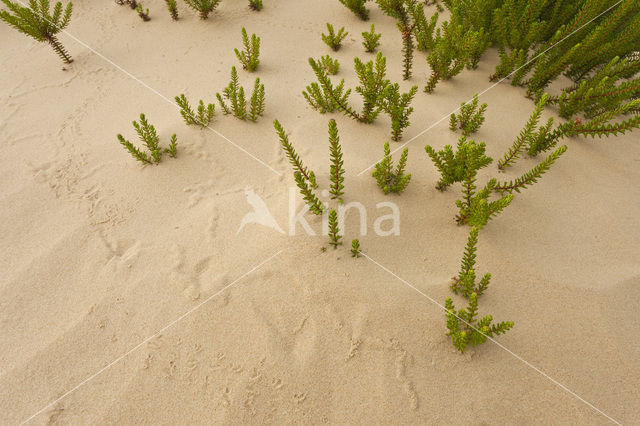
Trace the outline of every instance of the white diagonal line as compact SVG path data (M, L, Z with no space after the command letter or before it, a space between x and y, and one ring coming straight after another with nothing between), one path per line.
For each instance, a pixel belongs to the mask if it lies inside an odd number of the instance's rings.
M213 294L194 307L189 310L157 331L123 354L93 374L88 377L58 398L51 402L35 413L21 422L20 425L25 424L43 412L47 409L77 390L102 373L121 361L129 355L134 352L148 342L187 317L217 296L225 291L282 253L285 249L279 251L263 261L217 292Z
M59 28L60 31L72 39L77 43L81 45L135 81L178 109L181 110L180 106L171 99L161 93L119 65L67 31L67 30ZM278 171L259 158L218 131L208 125L205 126L205 127L224 140L273 172L279 176L282 176L282 172ZM55 26L46 16L40 14L41 17L50 23ZM15 0L26 8L27 6L22 0Z
M611 10L620 4L624 0L619 0L619 1L602 12L569 34L565 37L528 61L524 64L516 69L500 80L478 93L478 98L498 85L518 71L537 59L567 39L571 36L591 23L598 18ZM425 129L420 132L398 147L391 151L392 155L413 141L426 133L439 124L444 120L460 110L462 106L460 106L455 109L435 122ZM369 166L358 173L358 177L376 165L376 163ZM473 97L465 102L465 104L472 101Z
M550 376L540 369L526 360L503 345L493 338L485 334L454 313L454 316L472 328L479 333L483 334L487 339L491 341L527 366L547 379L560 388L568 393L617 425L621 425L622 424L570 389ZM364 253L361 253L361 255L403 283L423 296L446 312L448 312L445 306L444 306L428 295L410 283Z

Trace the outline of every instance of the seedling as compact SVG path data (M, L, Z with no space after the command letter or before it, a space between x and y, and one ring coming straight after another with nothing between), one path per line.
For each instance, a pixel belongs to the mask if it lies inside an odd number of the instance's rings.
M159 138L154 126L148 122L144 114L140 114L140 124L136 121L132 122L133 126L141 140L149 152L150 156L138 148L120 134L117 137L120 143L136 160L146 164L159 163L162 157L162 153L165 152L175 159L177 152L177 139L176 134L172 135L169 147L163 151L159 145Z
M362 32L363 41L363 45L366 51L367 52L371 53L375 52L380 43L379 41L382 35L381 33L376 33L374 24L371 24L370 31L368 32Z
M218 92L216 96L223 112L225 115L230 114L239 119L244 120L248 119L252 121L257 121L258 117L263 115L265 107L264 85L260 84L260 79L256 78L252 95L250 99L250 106L249 113L247 113L247 103L244 88L240 86L236 69L234 65L231 71L231 80L229 84L223 91L222 95ZM229 102L229 106L225 101L225 98Z
M206 20L211 12L214 11L221 1L222 0L184 0L187 5L191 8L198 12L201 20Z
M340 66L339 61L336 59L331 58L329 55L324 55L326 56L321 57L319 61L318 62L328 73L334 75L338 73Z
M369 18L369 11L366 9L365 4L367 0L339 0L342 4L350 10L363 21L367 21Z
M174 21L178 21L179 17L176 0L165 0L168 9L171 16Z
M451 113L450 122L450 130L455 131L461 128L463 136L468 136L477 131L483 123L485 119L484 114L488 105L484 103L478 107L478 96L476 93L470 103L462 103L461 105L459 114Z
M326 24L328 33L326 36L323 32L322 37L323 42L333 49L334 51L338 51L340 49L342 41L345 39L348 34L343 27L336 33L332 24L328 23Z
M149 9L144 9L141 3L138 3L135 9L138 15L142 20L146 22L150 20L149 13Z
M360 244L358 239L354 239L352 240L352 244L351 253L352 257L357 258L361 257L361 253Z
M73 5L70 1L63 10L62 2L57 2L53 9L53 13L49 13L49 0L29 0L29 7L24 7L9 0L1 0L9 10L0 11L0 20L4 21L12 27L22 33L31 37L40 42L48 42L59 57L67 64L72 63L72 59L58 39L56 34L68 26L70 21Z
M175 97L176 103L180 106L181 110L180 112L186 124L189 125L195 124L200 126L203 128L207 127L210 122L213 118L215 113L215 108L214 104L207 104L206 107L202 99L200 101L197 110L197 115L192 109L184 94Z
M337 246L342 244L341 240L342 236L339 233L337 215L336 211L332 208L329 212L328 220L329 228L329 240L330 238L329 244L333 246L337 250Z
M376 164L372 175L376 180L378 186L382 189L385 194L394 193L402 193L408 185L411 178L411 174L405 174L404 170L405 170L408 154L408 148L404 149L399 162L395 170L393 168L393 161L390 150L389 144L387 141L384 146L384 156L382 160Z
M244 48L242 52L237 49L234 49L235 54L245 70L252 72L257 69L260 62L259 58L260 44L260 38L256 34L252 34L250 40L247 34L246 30L243 26L242 31L242 36Z
M467 309L456 310L452 300L447 298L445 304L448 332L445 334L450 337L454 346L461 353L465 351L470 344L474 346L484 343L488 338L503 334L513 327L514 323L510 321L501 322L497 324L492 325L493 317L488 315L478 320L478 294L472 293L469 298Z
M262 0L249 0L249 8L255 11L259 11L262 10L263 6L263 4Z
M314 172L305 167L290 141L284 129L278 120L274 120L273 124L279 138L283 150L295 172L299 173L303 178L305 180L310 183L312 189L318 188Z
M330 175L331 185L329 193L330 193L332 199L338 199L339 202L343 202L341 197L344 193L344 175L345 171L343 167L342 150L339 141L338 129L335 120L331 119L329 122L329 143L331 164L330 167Z

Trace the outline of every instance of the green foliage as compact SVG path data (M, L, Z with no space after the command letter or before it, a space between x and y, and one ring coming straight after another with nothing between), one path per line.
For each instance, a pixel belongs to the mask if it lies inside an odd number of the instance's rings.
M141 3L137 3L136 9L135 9L138 15L142 20L146 22L150 20L149 13L149 9L144 9Z
M332 24L328 23L326 25L328 30L328 34L326 35L322 32L322 38L323 42L333 49L334 51L338 51L340 49L342 41L348 34L343 27L336 33Z
M454 293L463 295L467 300L474 293L478 295L483 294L489 284L491 278L491 274L487 273L476 283L475 263L479 229L472 226L468 239L464 254L463 255L461 268L458 276L453 278L450 287Z
M62 2L57 2L53 8L52 12L49 11L49 0L29 0L29 7L24 7L9 0L1 0L8 9L0 12L0 19L20 32L35 39L39 42L48 42L59 57L67 64L73 61L71 57L62 45L57 38L56 34L68 26L71 16L73 5L70 1L63 10Z
M540 117L548 100L548 95L545 94L538 102L534 110L525 126L521 131L519 136L510 148L505 154L502 159L498 161L498 168L502 170L511 165L516 161L524 150L533 143L535 145L536 143L531 141L538 136L536 131Z
M416 46L417 50L426 52L431 50L433 48L435 27L436 28L439 15L435 12L428 21L421 6L412 8L414 24L413 33L416 39Z
M470 344L474 346L484 343L488 338L503 334L513 327L514 323L510 321L502 322L492 325L493 317L488 315L480 319L477 318L478 314L478 294L472 293L469 298L467 309L461 309L457 311L452 300L447 298L445 304L448 332L446 335L450 337L454 346L461 353L465 351Z
M366 10L365 4L367 0L339 0L342 4L350 10L363 21L367 21L369 18L369 12L367 8Z
M299 171L294 171L294 176L296 183L301 193L311 212L317 215L321 215L325 211L325 207L321 201L317 197L309 186L307 181Z
M479 100L477 94L475 94L471 103L462 103L460 107L460 112L456 115L455 113L451 114L450 121L450 129L454 131L461 128L463 136L468 136L477 131L483 123L485 119L484 114L488 105L484 103L478 107Z
M330 209L328 218L329 230L329 237L330 239L329 244L333 246L337 250L337 246L342 244L341 240L342 236L339 233L337 217L337 213L334 209Z
M249 8L255 11L259 11L262 10L263 6L263 4L262 0L249 0Z
M477 144L472 140L467 140L467 137L463 136L458 141L457 148L455 153L450 145L446 145L443 150L437 151L429 145L425 145L425 150L442 176L436 185L436 189L443 191L452 184L458 182L463 182L469 173L468 166L470 163L476 171L489 165L493 160L485 155L486 144L483 143Z
M484 42L482 34L472 29L465 29L464 26L454 20L443 22L441 26L436 31L432 50L426 57L431 69L431 74L428 82L425 88L425 92L432 93L439 81L449 79L460 73L465 67L469 61L473 52L477 52Z
M329 192L332 199L337 199L342 202L341 196L344 194L344 175L345 171L343 167L342 150L339 141L338 129L335 120L331 119L329 122L329 143L331 164L330 167L330 173L331 187Z
M310 183L312 189L316 189L318 185L313 171L307 169L303 164L290 141L284 129L278 120L274 120L273 124L278 136L283 150L295 172L299 173L303 178Z
M384 156L382 160L376 164L372 175L376 180L378 186L382 189L385 194L394 193L401 193L405 190L409 183L411 178L411 174L405 174L404 170L405 170L408 154L408 148L404 149L399 162L395 170L393 168L393 161L390 150L389 144L387 141L384 146Z
M361 257L361 253L360 244L358 239L354 239L352 240L352 244L351 253L352 257L357 258Z
M503 195L498 199L494 201L489 201L489 197L498 184L495 178L490 180L482 190L476 192L476 174L473 170L473 165L468 163L467 168L468 173L463 182L463 196L461 200L456 200L456 204L459 209L459 213L456 218L458 224L466 224L480 228L487 224L490 219L497 215L513 201L513 195L509 194Z
M585 136L598 137L622 134L640 127L640 99L636 99L620 106L610 111L604 112L596 117L584 123L578 119L570 122L561 127L562 133L569 136L581 135ZM623 116L629 114L633 114L633 117L625 120L612 121L617 117Z
M168 10L173 20L176 21L179 19L179 12L178 14L177 4L176 0L165 0Z
M519 193L523 189L537 182L537 181L566 150L568 148L563 145L550 154L547 158L542 161L531 170L515 180L508 183L499 183L494 188L495 191L501 193L510 193L514 191Z
M191 8L198 12L201 20L206 20L211 12L215 10L219 4L220 4L221 0L184 0L187 5Z
M307 86L305 90L302 93L305 98L311 107L323 114L327 112L333 112L339 109L338 105L347 105L348 97L351 91L350 89L343 93L344 87L344 80L334 87L331 84L327 79L329 85L320 87L318 83L314 82Z
M375 51L380 44L379 40L383 35L380 33L376 33L374 24L371 24L370 31L368 32L362 32L363 42L363 46L367 52L371 53L375 52Z
M180 113L187 125L197 124L203 128L207 127L210 122L213 118L215 113L215 108L214 104L209 104L205 106L204 102L200 99L196 114L192 109L184 94L175 97L175 101L181 109Z
M354 58L354 67L360 83L354 90L361 95L363 99L363 109L359 116L359 121L367 123L371 123L375 120L381 109L380 100L390 82L386 78L386 59L380 52L376 55L375 66L373 60L363 63L358 57Z
M259 58L260 48L260 38L256 34L252 34L250 40L247 34L246 30L243 26L242 31L242 36L244 48L244 51L239 51L236 47L234 50L236 56L243 66L243 69L253 72L257 69L260 62Z
M336 59L331 58L329 55L324 55L326 56L321 57L319 61L318 62L328 73L334 75L338 73L340 66L339 61Z
M133 126L142 142L149 152L151 157L138 148L120 134L116 136L122 146L137 160L145 164L160 163L163 151L159 146L159 138L154 126L148 122L144 114L140 114L140 124L136 121L132 122ZM165 149L164 152L168 153L171 157L175 158L177 154L177 138L175 134L171 136L171 142L168 149Z
M265 99L264 90L264 85L260 84L260 79L256 78L253 91L250 100L250 110L247 114L247 103L244 89L239 83L237 71L234 65L231 71L231 80L229 84L223 91L222 95L218 92L216 96L224 114L232 114L237 118L241 120L246 120L257 121L258 117L263 115ZM229 106L225 101L225 98L229 102Z
M379 102L383 110L391 116L392 124L392 140L399 141L402 137L403 130L410 125L409 116L413 111L413 107L409 107L410 104L417 92L418 86L413 86L408 93L400 94L399 84L395 83L387 86L383 92Z

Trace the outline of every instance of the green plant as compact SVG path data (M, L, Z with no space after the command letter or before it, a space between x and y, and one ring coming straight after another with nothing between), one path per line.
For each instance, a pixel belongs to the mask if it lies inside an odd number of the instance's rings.
M477 144L463 135L458 142L456 152L454 153L451 145L447 145L441 150L437 151L429 145L425 145L425 150L442 176L436 185L436 189L443 191L449 186L454 183L463 181L468 174L467 167L469 156L473 156L472 164L475 169L479 169L485 167L490 164L493 160L485 155L485 143Z
M494 188L495 191L501 193L511 193L514 191L519 193L519 191L537 182L541 175L548 171L552 164L566 151L567 147L564 145L555 150L546 158L528 172L515 180L508 183L499 183Z
M366 51L372 53L376 50L380 43L379 41L382 35L381 33L376 33L375 30L374 24L371 24L370 31L368 32L362 32L363 41L363 45Z
M294 171L294 176L296 183L303 197L311 212L317 215L321 215L325 211L325 207L321 201L317 197L309 186L307 181L299 171Z
M299 173L303 178L310 183L312 189L316 189L318 186L314 172L305 167L290 141L284 129L278 120L274 120L273 124L278 136L283 150L295 172Z
M484 103L478 107L479 100L476 93L470 103L461 103L459 114L452 113L450 117L450 130L455 131L461 128L463 136L468 136L477 131L483 123L485 119L484 114L488 105Z
M369 11L366 9L365 4L367 0L339 0L342 4L350 10L363 21L367 21L369 18Z
M215 113L215 108L214 104L208 104L205 106L204 102L200 99L196 114L192 109L184 94L175 97L175 101L181 109L180 113L187 125L197 124L203 128L207 127L210 122L213 118Z
M415 24L413 31L416 41L416 46L417 50L425 52L432 50L434 41L434 34L439 16L437 12L432 15L428 21L422 7L416 7L411 10L413 10L413 17Z
M513 327L514 323L510 321L501 322L497 324L492 325L493 317L488 315L480 319L477 318L478 314L478 294L472 293L469 298L467 309L461 309L457 311L451 299L447 298L445 304L448 332L445 334L450 337L454 346L462 353L466 350L469 344L475 346L484 343L488 338L503 334Z
M376 180L378 185L386 195L391 192L396 193L401 193L405 190L409 183L411 178L411 174L405 174L404 170L405 170L408 154L408 148L404 149L399 162L395 170L393 170L393 161L388 142L386 142L384 146L384 156L382 160L376 164L372 175Z
M145 164L160 163L163 151L159 146L159 138L154 126L148 122L144 114L140 114L140 124L136 121L132 122L133 126L142 142L150 153L150 157L126 139L120 134L116 136L122 146L137 160ZM171 142L169 146L164 152L168 153L171 157L175 158L177 154L177 138L175 134L171 138Z
M342 202L341 196L344 194L344 175L345 171L343 165L342 152L339 140L338 129L335 120L331 119L329 122L329 143L331 164L330 167L330 173L331 187L329 192L332 199L337 199Z
M221 1L222 0L184 0L187 5L191 8L198 12L201 20L206 20L211 12L214 11Z
M396 83L387 85L380 98L379 102L383 110L391 116L392 124L392 140L399 141L402 137L403 130L410 125L409 116L413 111L413 107L409 107L410 104L417 92L418 86L413 86L408 93L399 94L399 84Z
M340 65L338 60L337 59L333 59L328 55L324 55L326 56L321 57L319 61L318 62L328 73L334 75L338 73Z
M337 33L336 33L332 24L328 23L326 24L328 33L326 36L323 32L322 34L322 41L335 51L337 51L340 49L342 41L345 39L348 34L343 27L340 28Z
M468 163L467 168L468 173L463 183L463 196L461 200L456 200L456 204L459 210L456 220L459 224L466 224L480 228L487 224L490 219L497 215L513 201L513 195L509 194L503 195L498 199L494 201L489 201L489 197L495 189L498 181L494 178L487 183L484 188L476 192L475 180L477 171L473 172L473 166Z
M256 34L252 34L250 40L247 34L246 30L243 26L242 31L242 36L244 48L244 51L240 52L237 48L234 49L235 55L242 64L244 69L252 72L256 70L260 62L259 58L260 44L260 38Z
M311 107L323 114L327 112L333 112L339 109L338 105L347 105L347 100L351 90L349 89L343 93L344 87L344 79L342 79L340 83L334 87L327 78L328 85L323 85L322 87L316 82L310 83L302 93L304 97Z
M250 110L247 114L247 105L244 88L239 83L237 71L234 65L231 71L231 80L229 84L223 91L222 95L218 92L216 96L224 114L232 114L237 118L243 120L248 119L252 121L257 121L258 117L263 115L265 98L264 93L264 85L260 84L260 79L256 78L252 95L250 99ZM229 101L230 105L226 104L225 99Z
M491 277L490 273L485 274L477 284L476 282L475 263L479 229L472 226L468 239L464 254L463 255L461 268L457 277L453 277L450 286L451 290L456 294L461 294L467 299L474 293L479 296L485 291L489 284Z
M149 13L149 9L144 9L141 3L137 3L136 9L135 9L138 15L142 20L146 22L150 20Z
M560 131L563 135L572 136L581 135L585 136L598 137L623 134L636 128L640 127L640 99L635 99L609 111L600 114L589 121L585 122L579 119L573 120L560 126ZM621 120L611 121L618 117L622 116L632 114L635 116L626 120Z
M334 209L330 209L328 218L329 230L329 237L330 239L329 244L333 246L336 250L337 246L342 244L341 240L342 236L339 233L337 217L337 213Z
M413 60L413 52L414 48L413 35L413 31L416 25L414 18L417 9L422 10L422 5L420 5L414 0L376 0L379 7L385 14L397 20L397 27L401 34L403 45L402 51L403 55L403 79L408 80L411 76L411 71Z
M172 19L176 22L179 18L179 17L176 0L165 0L167 7Z
M361 253L360 244L358 239L354 239L352 240L352 244L351 253L352 257L357 258L361 257Z
M502 159L498 161L498 169L503 170L507 167L512 165L519 157L522 152L531 144L533 139L537 136L536 130L540 118L548 99L548 95L546 93L538 102L532 114L516 140L510 148L504 155Z
M70 1L63 10L62 2L57 2L53 9L53 13L49 13L49 0L29 0L29 7L23 7L9 0L1 0L8 9L0 12L0 20L4 21L9 25L24 34L33 38L39 42L47 42L64 62L68 64L73 61L71 57L67 52L56 36L57 33L67 27L70 21L73 5Z
M259 11L262 10L263 6L263 4L262 0L249 0L249 8L255 11Z

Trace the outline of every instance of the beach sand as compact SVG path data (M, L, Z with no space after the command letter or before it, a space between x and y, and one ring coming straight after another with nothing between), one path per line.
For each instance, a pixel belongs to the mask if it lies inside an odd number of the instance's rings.
M144 24L132 10L111 3L77 0L68 33L60 38L76 61L65 69L50 49L0 24L0 128L3 150L0 162L0 360L0 424L14 424L28 419L35 424L322 423L357 424L578 424L637 423L640 418L639 260L640 150L637 133L600 140L568 139L568 151L537 184L522 193L480 233L477 271L492 274L491 286L480 302L480 313L516 323L507 334L460 355L446 336L446 319L440 305L451 293L447 284L457 272L469 229L455 225L457 184L442 194L434 188L438 175L423 147L455 144L459 135L448 130L448 118L408 143L411 183L401 196L383 194L366 168L379 160L391 126L385 115L371 125L356 123L337 113L322 115L308 107L300 92L315 79L306 59L329 54L342 63L338 77L354 88L353 56L372 59L362 48L360 34L375 22L390 77L406 91L414 84L424 87L429 71L423 53L416 53L413 79L401 80L400 36L393 21L372 6L371 22L361 22L337 1L266 0L262 12L251 12L244 1L226 1L204 22L180 3L181 20L172 23L162 0L146 0L152 20ZM306 165L315 170L322 189L328 187L327 121L337 119L345 162L345 202L361 202L367 210L367 235L360 235L355 209L347 218L343 248L328 247L318 216L305 216L317 235L307 235L300 226L289 236L290 188L296 187L271 122L279 119ZM242 27L262 38L261 63L256 74L239 70L241 84L249 89L258 75L266 88L266 114L257 123L241 122L216 110L213 131L185 125L171 99L181 93L211 103L229 80ZM496 50L485 54L479 67L438 85L433 95L418 93L404 143L492 84L487 80L497 62ZM473 138L487 143L487 154L497 161L517 136L534 107L521 89L504 82L480 96L488 105L485 124ZM143 111L167 145L171 133L178 134L178 158L142 168L117 144L116 133L136 140L131 123ZM252 211L245 194L254 192L265 202L284 233L254 223L238 231L244 215ZM377 203L396 202L400 212L400 236L378 236L373 221L390 211ZM340 51L333 53L319 38L328 21L351 32ZM480 172L480 183L491 177L514 179L540 160L524 158L502 175L493 164ZM352 259L348 249L352 238L358 238L367 257ZM304 201L296 194L294 208L299 212Z

